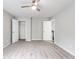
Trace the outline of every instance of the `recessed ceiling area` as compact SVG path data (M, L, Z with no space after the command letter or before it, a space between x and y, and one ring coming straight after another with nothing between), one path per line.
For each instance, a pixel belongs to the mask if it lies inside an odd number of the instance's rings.
M26 18L31 17L41 18L44 17L50 17L61 11L63 9L71 4L74 0L40 0L39 4L40 6L40 12L36 11L37 10L32 10L32 8L31 7L27 8L21 8L21 6L26 5L31 5L32 4L31 1L33 0L3 0L3 9L11 14L16 17Z

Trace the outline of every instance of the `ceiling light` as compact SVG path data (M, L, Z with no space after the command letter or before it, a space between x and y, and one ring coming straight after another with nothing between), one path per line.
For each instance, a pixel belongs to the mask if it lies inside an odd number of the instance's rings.
M36 6L32 6L32 10L36 10Z
M33 3L37 6L37 2Z

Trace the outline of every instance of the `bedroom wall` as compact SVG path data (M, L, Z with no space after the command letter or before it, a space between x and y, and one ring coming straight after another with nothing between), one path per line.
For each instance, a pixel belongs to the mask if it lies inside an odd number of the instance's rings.
M55 33L55 43L62 48L68 52L73 55L75 55L75 6L73 2L72 4L59 13L55 16L56 18L56 26L55 30L56 28Z
M47 18L33 18L32 21L32 40L42 40L43 38L43 26L42 21L45 21L49 19Z
M10 43L11 45L11 22L12 16L10 14L3 10L3 46L4 48L8 46Z
M41 21L37 19L33 19L32 22L32 40L42 40L42 22Z

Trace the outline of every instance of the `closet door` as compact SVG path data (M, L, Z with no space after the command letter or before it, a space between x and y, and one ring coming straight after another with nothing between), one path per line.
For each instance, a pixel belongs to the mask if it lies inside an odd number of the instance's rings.
M19 34L17 33L19 33L18 29L19 25L18 20L14 19L12 19L12 43L14 43L18 41L19 39Z

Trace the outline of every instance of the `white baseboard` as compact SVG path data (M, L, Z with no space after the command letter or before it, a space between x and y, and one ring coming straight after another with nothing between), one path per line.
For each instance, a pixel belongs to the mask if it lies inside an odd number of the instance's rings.
M4 43L3 48L5 48L9 45L11 44L9 43L5 44Z
M57 52L59 54L61 53L62 55L64 55L65 57L68 57L68 59L75 59L75 56L66 51L68 52L59 46L58 45L54 44L54 46L56 50L59 51ZM59 53L58 52L59 52Z
M41 39L31 39L34 40L43 40Z
M30 40L24 40L27 41L32 41Z

